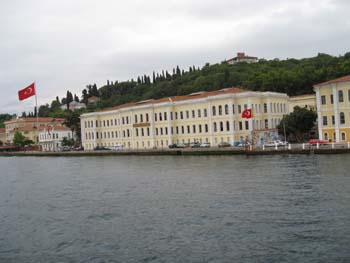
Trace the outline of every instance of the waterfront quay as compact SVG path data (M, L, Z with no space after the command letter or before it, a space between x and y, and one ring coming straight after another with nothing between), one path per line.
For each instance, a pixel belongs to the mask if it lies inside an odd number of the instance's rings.
M75 151L53 152L31 151L4 152L0 152L0 156L53 156L108 156L139 155L141 156L168 155L172 156L177 155L267 155L290 154L335 154L350 153L350 143L342 144L333 143L333 144L324 145L294 144L289 144L288 146L278 147L229 147L221 148L217 147L203 148L186 148L170 149L166 148L160 149L126 149L115 151L111 150L93 151Z

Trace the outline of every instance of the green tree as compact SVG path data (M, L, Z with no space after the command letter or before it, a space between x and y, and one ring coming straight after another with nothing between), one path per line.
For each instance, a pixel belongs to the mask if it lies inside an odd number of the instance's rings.
M302 142L306 139L308 139L308 135L311 129L314 127L317 116L315 112L306 108L301 108L296 105L293 112L283 118L278 126L279 133L283 135L285 130L287 138L291 141Z
M62 142L62 146L73 146L74 144L74 139L68 139L67 137L63 137Z
M21 133L17 131L17 133L16 131L14 135L13 144L16 146L21 147L25 146L26 137Z

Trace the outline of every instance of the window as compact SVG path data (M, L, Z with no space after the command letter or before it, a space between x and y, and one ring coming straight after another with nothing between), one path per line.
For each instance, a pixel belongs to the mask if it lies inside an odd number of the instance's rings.
M249 130L249 122L247 121L245 121L245 129L248 130Z
M326 104L326 96L322 95L321 98L321 104L324 105Z
M140 114L140 122L143 123L143 114Z
M340 90L338 92L338 100L339 102L343 102L344 101L343 96L343 92L344 91Z
M197 114L199 119L200 117L201 119L201 110L199 108L197 112L199 112Z
M230 129L230 125L229 121L226 121L226 130L229 131Z
M156 135L158 135L158 128L156 128L155 131Z
M330 97L330 103L333 104L334 103L333 94L331 94Z
M235 114L235 106L236 105L232 104L232 114Z
M239 130L242 130L243 128L242 123L243 122L239 121Z
M345 124L345 116L344 112L340 112L340 124Z
M186 118L189 119L189 111L187 109L186 114Z
M190 127L191 126L187 125L187 133L190 134Z
M348 99L350 102L350 88L348 91Z
M214 132L217 132L217 124L218 123L214 122Z
M227 104L225 106L225 115L228 115L229 113L229 108Z
M343 131L341 134L341 140L344 141L346 140L346 135Z
M241 111L241 105L238 105L238 112L240 115Z
M220 122L220 130L222 133L223 129L223 122Z
M197 126L193 125L193 133L196 133L196 127Z
M177 121L178 117L178 112L175 112L175 118Z
M151 129L147 128L147 136L150 136L150 130Z
M157 121L157 114L155 112L154 117L155 121Z
M160 135L163 135L163 128L161 126L160 131Z
M208 124L205 124L205 132L208 133Z
M176 134L179 134L179 128L180 127L176 126Z
M183 111L181 111L180 114L180 119L183 119Z
M335 117L336 116L332 115L332 125L335 125Z
M327 125L327 116L323 116L323 125Z
M167 118L167 112L164 112L164 119L166 122Z
M264 113L267 113L267 103L264 103Z
M134 120L136 124L138 121L137 115L135 115Z
M192 118L195 118L195 110L192 110Z
M202 126L203 125L199 124L199 133L202 133Z
M173 112L170 112L170 120L173 120Z
M168 127L165 127L165 135L168 135Z
M220 104L218 108L219 115L222 115L222 106Z
M183 135L184 133L184 126L181 126L181 129Z
M216 107L214 106L212 106L212 115L215 116L216 116Z
M162 121L162 113L160 111L159 116L159 121Z
M328 133L324 133L324 140L327 140L328 142Z
M139 136L138 129L137 127L136 129L136 136L138 137Z
M268 119L265 119L264 123L265 121L265 129L268 129Z
M207 117L207 109L204 109L203 112L204 117Z

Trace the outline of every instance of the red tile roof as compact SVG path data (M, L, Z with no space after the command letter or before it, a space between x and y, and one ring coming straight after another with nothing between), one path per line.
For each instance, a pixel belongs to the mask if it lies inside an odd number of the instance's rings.
M346 75L348 76L345 76L335 79L321 83L314 85L315 86L320 86L329 84L333 83L346 82L350 82L350 75Z
M66 120L63 118L59 118L43 117L39 117L38 120L38 122L63 122ZM36 122L37 120L37 118L36 117L32 117L30 118L21 118L8 121L5 122Z
M104 109L101 111L109 111L116 110L129 107L143 105L157 104L165 102L180 101L210 97L219 95L230 94L240 93L244 92L248 92L249 91L240 88L236 88L235 87L231 88L228 88L219 90L204 92L197 92L187 95L178 96L166 97L164 98L147 100L134 103L130 103L124 104L109 108Z
M70 131L71 129L69 127L63 126L50 126L50 130L53 131ZM42 126L38 129L41 131L48 130L48 126Z

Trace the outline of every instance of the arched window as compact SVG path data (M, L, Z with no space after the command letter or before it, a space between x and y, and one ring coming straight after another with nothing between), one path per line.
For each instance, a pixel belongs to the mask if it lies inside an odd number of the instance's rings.
M223 131L223 122L220 122L220 131Z
M346 140L346 135L343 131L341 134L341 140L344 141Z
M328 142L328 133L324 133L324 140L327 140Z
M225 108L225 114L228 115L229 113L229 107L226 103Z
M212 115L215 116L216 116L216 107L214 106L212 106Z
M214 122L214 132L217 132L217 124L218 123Z
M338 92L338 100L339 102L343 102L344 101L343 96L343 92L344 91L340 90Z
M219 114L220 115L222 115L222 106L220 104L218 108Z
M230 131L230 125L229 121L226 121L226 130L229 131Z
M340 124L345 124L345 116L344 112L340 112Z

